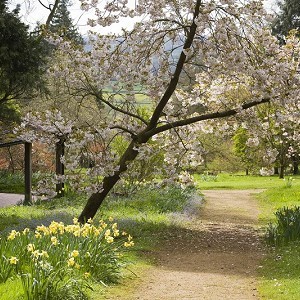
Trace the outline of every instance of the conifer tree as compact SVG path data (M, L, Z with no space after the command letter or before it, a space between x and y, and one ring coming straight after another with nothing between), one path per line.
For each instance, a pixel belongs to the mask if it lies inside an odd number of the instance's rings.
M70 15L70 11L68 9L71 5L70 1L68 0L61 0L54 15L51 24L50 22L49 30L54 33L58 34L59 36L67 39L72 41L76 44L83 44L83 39L79 32L78 33L78 29L73 23L73 21Z
M278 38L283 44L285 40L285 38L289 33L291 30L295 29L299 31L300 29L300 1L298 0L282 0L277 2L278 5L280 10L275 19L272 28L273 32ZM297 36L300 36L299 32Z

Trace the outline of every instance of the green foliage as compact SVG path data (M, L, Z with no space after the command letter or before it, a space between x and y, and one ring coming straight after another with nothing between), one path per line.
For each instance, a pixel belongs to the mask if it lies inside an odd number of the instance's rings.
M13 100L8 100L8 101L3 103L1 106L0 115L0 119L5 125L9 125L12 122L19 122L20 120L20 106Z
M204 172L204 173L200 175L201 180L207 182L213 181L216 182L218 178L218 176L217 175L209 174L208 172Z
M0 171L0 190L1 192L14 193L20 193L20 194L24 193L24 174L20 172L10 173L12 172L4 171Z
M269 244L277 246L279 245L286 244L292 241L300 240L300 206L296 206L291 208L285 207L280 209L275 212L276 219L276 223L270 223L268 229L267 227L266 239Z
M1 2L0 11L0 93L0 105L2 106L3 103L12 99L18 99L24 96L24 94L31 91L35 88L38 88L41 82L40 77L44 60L42 48L37 38L29 34L27 26L21 22L19 16L18 17L19 8L17 8L11 12L8 9L6 0Z
M297 0L280 0L279 2L278 0L279 11L272 25L272 29L274 34L278 37L281 42L285 42L285 37L288 35L291 30L295 29L299 31L300 29L300 2Z
M79 34L78 29L74 26L73 21L71 18L68 8L71 4L70 5L70 0L61 0L56 10L52 20L49 27L50 31L57 34L61 37L71 41L78 45L83 44L83 40L81 35Z
M291 188L293 184L294 179L292 178L294 177L288 177L286 181L286 186L287 188Z
M184 190L179 187L175 186L162 187L145 185L134 194L127 198L123 197L118 197L114 199L110 197L105 201L104 205L105 209L109 210L116 206L120 209L120 205L124 209L130 208L134 208L139 211L157 213L161 213L178 212L182 211L186 204L193 190L191 189L186 189Z

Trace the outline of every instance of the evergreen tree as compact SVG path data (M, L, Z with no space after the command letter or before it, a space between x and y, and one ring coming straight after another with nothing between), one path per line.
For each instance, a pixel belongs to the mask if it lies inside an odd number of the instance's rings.
M31 93L41 86L41 73L43 69L44 55L39 41L37 37L31 36L26 25L20 21L19 14L19 7L10 12L7 5L7 0L0 1L0 124L7 120L16 119L17 113L16 106L14 101L30 97Z
M69 12L68 7L72 5L71 4L69 0L61 0L50 24L49 28L51 32L56 33L61 37L65 38L74 42L77 44L83 44L83 39L78 30L74 24Z
M273 33L275 34L282 43L284 43L285 39L285 38L289 33L290 30L295 29L299 31L300 31L300 1L298 0L284 0L277 3L279 7L279 12L276 17L272 26ZM300 36L300 33L298 33L298 36Z

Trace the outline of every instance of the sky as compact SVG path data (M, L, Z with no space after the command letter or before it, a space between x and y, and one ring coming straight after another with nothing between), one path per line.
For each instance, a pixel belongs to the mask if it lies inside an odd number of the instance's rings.
M21 4L21 15L24 22L34 28L37 22L43 24L45 21L50 11L46 9L36 0L10 0L10 2L13 7L17 4ZM94 29L86 25L87 20L89 16L89 12L83 12L80 8L80 0L71 0L73 4L69 9L72 18L74 22L78 27L81 34L85 34L89 29ZM118 33L121 31L121 27L126 25L129 30L133 25L132 19L128 18L128 19L119 24L115 24L111 27L106 29L100 29L104 34L109 32ZM264 0L265 8L269 11L275 10L276 6L276 0ZM52 0L41 0L41 2L47 6L55 1ZM129 0L130 5L134 6L135 0Z

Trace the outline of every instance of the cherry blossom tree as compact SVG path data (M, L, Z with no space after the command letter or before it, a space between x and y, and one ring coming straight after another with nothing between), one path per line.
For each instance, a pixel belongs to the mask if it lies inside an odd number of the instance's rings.
M56 54L51 63L48 74L49 83L63 82L65 90L82 104L87 99L94 99L99 110L99 122L88 125L89 130L83 131L65 121L55 121L55 117L46 124L31 116L23 124L25 131L22 137L32 139L32 129L43 127L44 132L68 130L67 152L75 154L61 158L67 168L77 167L80 149L96 141L101 145L95 153L95 166L88 170L88 178L98 178L89 185L90 196L79 218L80 222L93 218L108 193L129 174L134 173L136 161L147 161L155 151L162 151L164 164L162 168L169 180L179 175L180 166L201 161L201 148L196 136L199 132L210 133L215 126L224 131L237 130L239 120L257 120L255 107L264 103L278 103L284 107L299 102L299 78L298 69L299 41L294 36L285 46L280 46L268 27L268 17L264 11L262 1L208 0L184 0L138 1L136 7L131 8L126 0L110 0L102 4L96 0L81 0L83 10L95 11L95 18L88 21L91 26L107 26L121 22L123 17L138 19L132 31L124 29L120 36L90 33L91 51L86 51L74 48L68 41L52 36L48 40L56 46ZM151 102L146 111L141 108L137 94L142 94ZM116 138L124 140L124 150L117 154L113 145ZM256 139L256 132L252 133L252 139Z

